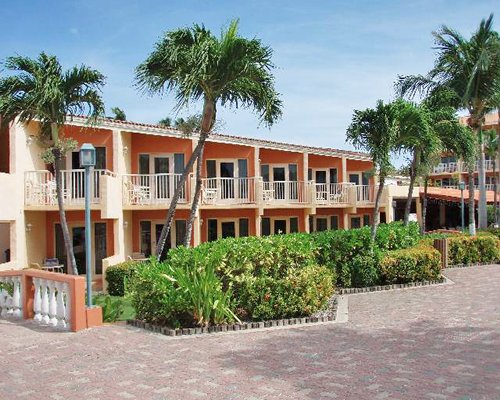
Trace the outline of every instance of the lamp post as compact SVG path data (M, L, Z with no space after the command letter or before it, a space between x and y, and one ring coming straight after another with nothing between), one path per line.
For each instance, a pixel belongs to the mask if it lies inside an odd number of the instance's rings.
M461 181L463 182L459 182L459 188L461 192L461 221L462 231L466 230L465 229L464 216L464 196L465 182Z
M87 294L87 306L92 307L92 283L91 260L91 228L90 207L91 185L90 175L92 170L96 163L96 153L95 148L92 144L84 143L80 149L80 166L85 169L85 236L86 268Z

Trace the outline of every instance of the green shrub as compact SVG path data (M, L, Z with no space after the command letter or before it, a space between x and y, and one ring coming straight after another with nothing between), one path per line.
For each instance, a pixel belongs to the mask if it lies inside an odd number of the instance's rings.
M119 264L111 266L106 269L106 275L105 277L108 285L107 289L110 296L124 296L125 292L126 285L128 280L138 265L138 261L129 261Z
M311 235L317 250L317 263L328 267L335 271L337 276L337 285L342 287L365 286L375 285L379 283L378 274L376 273L378 261L381 254L387 251L412 247L421 239L418 224L412 223L405 227L400 221L388 224L381 224L378 229L375 243L371 244L370 227L364 227L360 229L332 231L325 231Z
M104 322L114 322L118 321L122 314L124 310L123 299L120 297L112 297L108 295L104 296L96 296L94 299L94 303L102 308L103 318Z
M466 264L485 263L498 262L500 259L500 239L488 234L487 235L471 236L465 236L453 237L448 239L448 261L450 265Z
M421 245L408 249L395 250L387 252L382 258L379 265L381 277L385 283L404 283L428 280L437 280L440 276L441 260L439 251L430 246Z
M500 239L500 228L495 228L491 227L484 231Z

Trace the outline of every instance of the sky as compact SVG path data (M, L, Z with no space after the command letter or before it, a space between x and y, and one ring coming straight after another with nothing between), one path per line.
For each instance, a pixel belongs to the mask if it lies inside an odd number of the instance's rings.
M5 1L0 12L3 27L0 31L0 59L16 54L35 57L42 51L56 55L65 68L82 63L97 69L107 77L102 93L109 116L111 107L117 106L124 110L129 121L155 123L166 116L175 117L173 95L148 97L138 92L133 84L135 67L146 59L158 41L166 31L199 23L217 33L234 18L240 18L240 35L250 38L256 37L274 50L276 88L283 100L283 117L270 129L259 125L258 117L248 110L218 109L219 131L223 133L316 146L352 149L345 141L345 132L352 118L353 110L373 107L377 99L388 101L394 98L393 85L398 75L426 73L432 66L435 54L431 32L445 24L468 36L477 28L481 19L500 9L498 0L437 0L385 1L332 0L328 1L262 0L144 0L140 1L118 0L85 0L81 1L26 0L22 1ZM200 104L193 104L190 108L181 112L179 117L201 112ZM500 11L494 26L498 31Z

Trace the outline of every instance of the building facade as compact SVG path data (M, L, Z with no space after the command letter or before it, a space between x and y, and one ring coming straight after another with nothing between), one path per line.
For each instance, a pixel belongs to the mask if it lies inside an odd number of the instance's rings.
M370 223L376 191L376 178L371 175L372 162L368 154L325 148L319 148L232 136L213 134L207 142L202 163L203 182L200 205L193 228L192 245L227 237L356 228ZM93 127L86 126L83 118L73 118L65 128L64 136L74 138L79 144L90 143L96 147L97 163L92 175L91 194L93 254L85 255L84 199L85 193L83 172L79 165L78 149L66 156L62 166L63 199L78 266L80 273L85 273L85 257L91 256L94 275L101 278L106 267L126 260L132 253L154 254L167 211L180 176L197 142L197 134L187 137L177 130L154 125L106 120ZM35 263L41 264L48 258L57 258L63 265L65 260L63 239L59 219L54 174L41 158L42 148L37 137L37 127L34 122L28 126L15 123L0 134L0 269L23 268ZM182 244L194 188L194 178L192 173L184 186L166 249ZM382 220L390 221L392 217L391 196L384 191L382 199Z

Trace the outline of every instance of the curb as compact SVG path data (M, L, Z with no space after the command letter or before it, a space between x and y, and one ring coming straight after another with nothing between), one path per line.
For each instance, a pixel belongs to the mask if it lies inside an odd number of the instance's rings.
M190 336L197 335L204 335L218 333L243 332L274 329L281 328L311 326L329 323L333 323L337 322L337 310L339 302L346 305L346 301L338 302L336 297L333 309L331 309L332 315L316 317L307 317L271 320L256 322L245 322L240 324L236 323L232 324L225 324L206 327L186 328L180 328L174 329L167 327L157 325L140 320L128 320L127 325L172 337Z
M398 289L402 289L418 287L443 284L447 282L446 278L442 277L441 279L428 281L412 282L404 284L395 284L375 286L359 288L345 288L339 290L339 295L354 294L369 293L383 291Z

